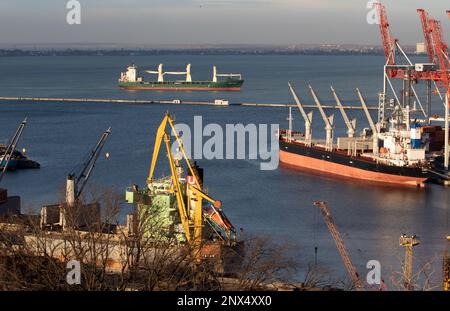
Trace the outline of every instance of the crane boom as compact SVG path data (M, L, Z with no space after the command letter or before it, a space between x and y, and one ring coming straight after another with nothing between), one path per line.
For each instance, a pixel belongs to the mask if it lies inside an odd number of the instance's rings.
M429 17L427 12L423 9L417 9L421 22L427 53L430 63L435 63L435 55L433 46L432 37L429 25Z
M377 129L374 123L369 111L367 107L367 105L363 96L359 89L357 88L356 90L362 106L371 129L374 135L376 135L377 131Z
M2 170L0 174L0 183L3 178L7 169L9 162L10 161L18 142L27 123L27 118L25 118L20 124L17 129L10 142L5 150L3 155L0 160L0 165L4 166L3 167Z
M442 83L445 90L445 111L444 124L445 128L444 143L444 166L447 170L449 166L450 148L448 143L449 139L449 122L450 96L450 81L448 69L449 65L448 48L443 36L441 26L439 21L431 19L430 24L434 42L436 55L439 62L439 66L441 78Z
M300 101L298 96L289 81L288 84L288 85L296 103L298 108L299 109L302 116L306 123L308 123L310 126L311 124L311 120L308 115L304 109L304 108Z
M189 222L189 218L188 218L180 183L179 178L171 150L170 141L170 137L166 134L164 134L164 140L165 144L170 167L173 186L177 201L177 204L182 224L185 234L187 241L190 242L192 238L190 233Z
M333 124L334 116L333 114L328 117L327 116L315 92L311 85L309 85L310 90L314 100L322 117L325 124L326 134L326 147L330 152L333 148Z
M383 48L387 65L391 65L395 64L395 57L394 50L396 39L391 36L387 15L385 7L382 3L375 3L375 5L379 20L380 33L381 33Z
M349 137L353 137L355 132L356 124L356 119L352 119L350 122L350 119L348 117L347 113L346 113L344 108L339 97L333 87L331 85L331 90L335 99L337 105L342 115L346 125L347 125L348 130L347 133Z
M166 133L165 130L168 123L171 128L179 147L185 161L188 167L190 173L194 176L196 175L194 170L191 164L184 148L182 141L177 132L175 127L173 118L167 113L166 113L157 131L150 169L149 174L147 178L147 183L151 184L153 180L154 172L159 154L160 150L161 144ZM195 183L196 187L201 188L198 180L195 178Z
M354 285L357 291L363 290L363 285L360 279L357 271L351 260L343 241L332 218L331 213L327 206L326 206L325 202L321 201L317 201L313 204L319 208L326 224L334 240L338 250L341 256Z
M439 67L441 74L441 80L443 83L444 89L449 93L449 80L450 80L448 72L449 63L448 48L443 35L441 25L439 21L432 18L429 22L433 39L435 49L435 53L438 61Z

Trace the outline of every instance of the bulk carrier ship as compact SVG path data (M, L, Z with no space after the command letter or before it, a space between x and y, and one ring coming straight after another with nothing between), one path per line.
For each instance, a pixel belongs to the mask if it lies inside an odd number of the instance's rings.
M364 98L359 90L356 90L371 128L365 128L360 136L354 138L356 120L350 120L347 115L336 92L332 89L337 105L348 127L348 137L337 137L337 144L333 143L333 115L327 116L314 90L310 86L310 90L325 123L326 133L326 140L313 140L311 135L312 111L307 114L295 91L289 83L290 90L305 121L305 133L293 132L291 109L289 115L289 129L281 130L279 134L280 162L298 168L317 171L327 174L343 176L348 178L392 185L423 187L426 181L437 176L449 178L435 170L434 161L442 156L442 149L444 145L444 132L440 126L422 126L416 122L410 122L409 108L401 109L395 109L391 117L384 122L374 124Z
M216 66L213 67L213 79L210 81L193 81L191 74L191 64L187 64L186 71L180 72L163 72L163 64L160 64L157 71L149 70L144 71L149 74L158 74L158 81L145 81L143 77L139 76L138 67L133 64L127 67L125 72L122 72L118 82L121 89L130 90L163 90L208 91L240 91L244 81L241 74L228 73L228 74L218 74ZM186 76L185 80L178 80L166 81L164 77L166 75L184 75ZM222 80L217 79L220 77L226 77Z

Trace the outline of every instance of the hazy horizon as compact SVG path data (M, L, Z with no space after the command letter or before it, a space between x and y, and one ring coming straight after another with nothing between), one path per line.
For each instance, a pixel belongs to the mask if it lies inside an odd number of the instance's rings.
M149 45L240 45L341 44L380 45L380 39L378 25L367 23L367 17L370 12L367 0L348 0L344 1L330 0L149 0L143 0L79 0L82 6L81 25L67 25L66 20L66 0L48 0L32 1L3 0L0 4L0 26L3 30L0 35L0 45L31 45L35 44L58 45L62 44L123 45L143 46ZM423 40L420 21L416 12L416 8L424 8L434 17L441 20L444 32L449 39L450 21L446 16L445 11L450 8L450 3L445 0L385 0L392 33L404 45L412 45Z

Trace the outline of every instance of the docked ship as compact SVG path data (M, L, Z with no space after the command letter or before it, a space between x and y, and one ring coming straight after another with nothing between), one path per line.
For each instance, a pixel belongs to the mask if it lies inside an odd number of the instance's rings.
M12 170L28 168L40 168L40 164L37 162L32 160L27 156L25 154L18 150L14 150L8 164L7 169L8 170ZM3 168L6 163L6 161L3 157L6 149L6 146L2 145L0 145L0 169L4 169Z
M180 72L163 72L163 64L159 64L158 70L146 70L145 72L149 74L157 74L158 78L157 81L145 81L143 77L139 76L138 67L133 64L127 67L125 72L122 72L118 82L120 89L131 90L168 90L213 91L240 91L244 81L241 74L227 73L218 74L216 66L213 67L213 77L211 81L193 81L191 73L191 64L187 64L186 71ZM185 75L185 80L165 80L165 75ZM219 81L219 77L225 78Z
M354 136L356 120L349 119L334 89L332 91L338 107L348 128L348 137L337 137L337 144L333 140L333 115L327 116L314 90L310 87L312 95L325 123L326 133L326 140L313 140L311 134L312 112L306 113L295 91L289 83L290 90L305 121L305 132L301 133L292 130L292 120L291 109L289 115L289 129L279 131L279 150L280 162L300 169L317 171L326 174L337 175L357 180L362 180L389 185L423 187L425 182L437 174L434 169L434 160L439 156L444 145L444 132L440 126L423 126L417 122L410 122L408 110L398 109L393 114L386 122L374 123L361 92L357 90L362 106L371 128L365 128L359 136Z

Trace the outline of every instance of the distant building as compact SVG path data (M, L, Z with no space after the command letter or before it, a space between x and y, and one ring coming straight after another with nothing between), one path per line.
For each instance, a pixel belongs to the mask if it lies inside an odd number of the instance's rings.
M426 51L426 46L424 42L421 42L416 44L416 54L424 54L428 51Z

